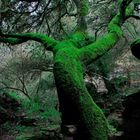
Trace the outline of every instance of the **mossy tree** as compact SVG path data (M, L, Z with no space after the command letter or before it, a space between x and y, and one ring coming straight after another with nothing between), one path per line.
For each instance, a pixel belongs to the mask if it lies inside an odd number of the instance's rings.
M51 38L44 34L30 33L12 34L8 34L0 33L0 42L9 43L13 45L22 43L31 40L36 41L42 43L47 50L53 52L54 56L54 73L57 90L60 104L60 110L62 113L62 124L76 124L78 129L78 133L77 134L76 139L97 140L108 140L108 125L105 117L101 109L96 105L94 101L91 97L86 88L84 81L84 67L101 57L119 41L119 39L123 34L121 27L125 20L133 14L133 8L129 5L133 0L124 0L120 1L120 9L116 15L111 20L108 25L108 31L105 35L98 39L94 42L88 45L83 45L82 47L78 47L80 42L85 42L88 36L86 32L87 24L85 18L88 13L88 0L73 0L77 8L78 19L77 20L77 29L68 37L60 41L55 39Z

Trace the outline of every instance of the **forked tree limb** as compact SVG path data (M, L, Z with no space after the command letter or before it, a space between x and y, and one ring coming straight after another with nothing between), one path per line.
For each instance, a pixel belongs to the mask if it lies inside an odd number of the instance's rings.
M133 12L135 10L128 6L132 0L123 0L121 4L122 7L124 7L124 9L121 9L112 19L108 25L108 33L107 33L102 37L96 40L96 42L90 44L80 49L80 56L82 61L86 64L88 64L92 62L92 61L97 59L103 55L117 43L120 38L123 34L123 30L121 28L126 19L123 17L124 15L127 16L131 15ZM123 5L124 4L126 5Z

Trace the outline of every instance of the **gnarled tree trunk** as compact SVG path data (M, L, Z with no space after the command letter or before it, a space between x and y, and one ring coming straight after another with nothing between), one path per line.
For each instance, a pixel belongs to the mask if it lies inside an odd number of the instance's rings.
M65 124L76 124L78 127L77 137L76 139L80 140L84 139L89 140L107 140L108 132L106 119L105 119L104 115L101 110L95 103L92 99L87 90L84 83L82 65L78 57L77 49L70 45L71 46L66 46L66 48L61 49L55 53L55 58L54 73L55 77L56 85L58 92L59 99L60 105L60 109L62 113L62 123Z

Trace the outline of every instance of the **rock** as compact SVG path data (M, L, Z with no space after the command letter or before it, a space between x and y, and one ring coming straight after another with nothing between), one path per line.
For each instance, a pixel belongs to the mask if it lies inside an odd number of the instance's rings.
M125 105L125 109L123 115L124 122L123 125L124 134L122 138L122 140L139 140L140 138L140 92L138 92L136 93L131 95L127 97L127 98L124 104Z
M77 132L77 128L76 125L64 125L62 129L64 130L62 130L65 135L69 137L70 137L74 136Z

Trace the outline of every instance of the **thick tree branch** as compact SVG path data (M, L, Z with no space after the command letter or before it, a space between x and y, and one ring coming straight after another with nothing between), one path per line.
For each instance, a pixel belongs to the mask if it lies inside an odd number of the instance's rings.
M126 14L126 10L127 8L126 7L133 1L131 0L122 0L124 1L120 0L122 1L120 7L120 13L123 19L124 18L125 20Z
M52 47L56 45L58 43L55 39L51 38L46 35L34 33L23 33L21 34L0 34L0 41L4 43L9 43L13 45L15 44L19 44L27 41L30 40L36 41L41 43L47 48L45 49L52 50Z
M119 39L123 34L123 32L121 28L122 24L125 22L125 18L121 16L123 16L124 15L123 12L125 12L125 17L126 16L130 15L131 13L132 15L133 9L127 5L130 3L130 0L126 1L127 0L123 0L122 3L122 5L124 1L126 5L124 5L125 9L121 9L114 17L110 22L108 25L108 33L101 38L99 40L98 38L96 42L86 46L80 49L80 56L82 61L86 64L90 63L94 60L100 57L115 45Z
M8 43L12 45L20 44L27 41L27 40L20 39L14 38L8 38L0 37L0 42L4 43Z

